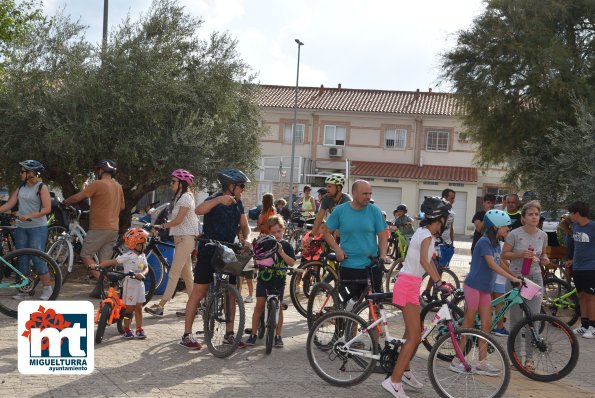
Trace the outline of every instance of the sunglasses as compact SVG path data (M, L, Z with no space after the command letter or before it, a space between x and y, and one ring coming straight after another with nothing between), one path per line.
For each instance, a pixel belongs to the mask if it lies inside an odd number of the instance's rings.
M171 182L169 183L174 184L180 182L176 180L171 180Z

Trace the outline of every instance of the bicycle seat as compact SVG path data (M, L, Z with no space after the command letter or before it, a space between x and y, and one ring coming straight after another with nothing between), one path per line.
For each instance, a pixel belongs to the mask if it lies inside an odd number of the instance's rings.
M365 296L366 300L380 301L381 300L388 299L392 299L394 293L390 292L381 292L379 293L372 293Z

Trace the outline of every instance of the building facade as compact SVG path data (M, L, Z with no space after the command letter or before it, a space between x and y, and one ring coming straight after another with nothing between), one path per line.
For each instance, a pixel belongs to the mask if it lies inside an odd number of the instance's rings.
M461 111L454 95L445 93L372 90L345 89L340 86L336 88L299 87L299 92L295 132L294 193L299 194L303 185L324 186L324 176L334 172L344 173L348 178L347 193L355 179L366 179L372 184L374 203L390 215L397 205L404 203L408 205L410 215L416 215L425 195L439 195L444 188L452 188L457 194L455 204L455 233L460 234L473 234L471 219L483 195L487 193L502 194L508 192L500 180L503 173L498 169L480 170L473 163L475 150L467 140L457 115ZM254 172L257 182L244 196L247 207L260 202L263 193L271 192L277 197L288 197L294 116L295 87L262 85L258 98L267 134L261 139L262 155L259 168Z

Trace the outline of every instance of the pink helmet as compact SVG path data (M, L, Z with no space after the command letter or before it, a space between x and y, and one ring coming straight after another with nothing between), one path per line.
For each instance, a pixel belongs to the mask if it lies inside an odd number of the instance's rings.
M178 180L186 182L188 185L192 185L194 177L191 173L186 170L182 169L177 169L172 172L171 176L177 178Z

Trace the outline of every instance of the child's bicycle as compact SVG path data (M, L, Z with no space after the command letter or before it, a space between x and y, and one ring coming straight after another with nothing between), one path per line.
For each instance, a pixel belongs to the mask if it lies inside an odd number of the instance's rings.
M317 320L309 333L307 341L307 354L310 365L321 378L331 384L345 387L360 383L368 378L379 362L385 372L390 376L398 358L400 347L404 344L405 340L391 336L387 324L386 312L380 303L393 297L391 293L374 293L366 296L371 312L376 319L375 310L376 305L380 308L380 316L371 324L351 312L339 311L330 312ZM422 341L437 327L444 327L447 331L434 345L428 359L428 372L432 385L441 397L501 397L507 388L510 380L510 364L503 348L493 337L479 330L458 328L451 315L446 299L449 293L443 290L441 307L429 326L422 333ZM475 366L480 358L480 351L485 360L493 369L498 369L500 373L488 375ZM464 366L465 371L459 373L451 370L449 361L444 361L443 357L453 358L455 355ZM379 345L378 327L381 327L384 340L384 346ZM464 350L460 349L459 342L465 337Z
M548 382L562 379L572 371L578 362L579 354L579 345L576 337L568 325L554 316L543 314L533 314L525 301L539 293L538 286L524 278L522 287L515 287L504 295L492 301L493 308L502 303L502 307L492 318L492 330L496 327L499 320L504 318L504 314L514 305L520 305L524 315L523 319L511 328L507 344L507 352L513 365L521 373L532 380ZM422 324L427 325L430 321L441 308L443 301L438 300L430 303L423 308L420 314ZM444 326L436 329L422 339L422 344L429 350L433 350L434 344L449 332ZM456 324L462 324L464 296L459 291L448 305L453 309ZM475 325L480 326L478 317Z
M96 266L95 270L100 272L102 280L109 282L109 289L106 294L105 289L101 289L102 302L100 304L94 321L97 325L97 329L95 337L95 343L100 344L103 339L106 327L111 325L116 321L118 332L124 334L124 329L123 322L126 309L126 306L120 296L122 291L121 282L123 278L127 277L135 278L135 274L132 271L128 273L112 270Z

